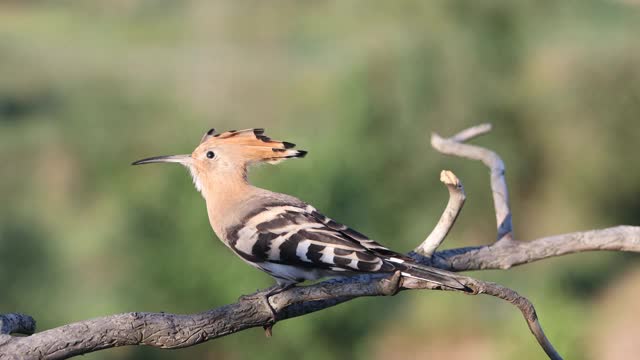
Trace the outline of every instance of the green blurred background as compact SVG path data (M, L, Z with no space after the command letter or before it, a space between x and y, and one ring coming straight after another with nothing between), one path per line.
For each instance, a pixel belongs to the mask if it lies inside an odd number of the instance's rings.
M499 151L507 165L516 235L519 239L625 224L640 225L640 171L637 158L640 129L640 4L639 0L600 1L223 1L120 0L116 1L0 1L0 313L20 311L35 316L40 330L87 318L128 311L198 312L235 301L239 296L273 284L270 278L241 262L217 241L208 224L204 203L185 171L177 166L130 167L129 162L146 156L191 152L206 129L265 127L271 137L294 142L310 152L305 160L257 168L250 174L254 184L301 197L327 214L398 250L407 251L420 242L435 224L448 198L438 179L441 168L452 169L464 182L469 200L445 247L486 244L496 236L487 171L481 164L440 155L428 146L430 131L446 135L487 120L495 124L495 131L477 142ZM544 357L515 307L495 299L436 292L408 292L392 298L359 299L331 309L277 324L270 340L257 328L177 352L130 346L91 354L86 359L332 359L539 359ZM557 258L505 271L476 272L471 275L509 285L533 301L551 340L568 359L626 359L639 353L640 315L640 266L637 255L601 252Z

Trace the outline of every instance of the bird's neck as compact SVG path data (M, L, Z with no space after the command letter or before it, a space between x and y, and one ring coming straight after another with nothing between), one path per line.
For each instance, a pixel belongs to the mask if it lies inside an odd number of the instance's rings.
M207 182L203 184L202 193L206 202L209 220L212 227L218 237L223 238L225 228L234 221L233 217L236 209L246 203L258 189L249 184L244 174L239 172L226 174L222 176L217 176L201 180Z

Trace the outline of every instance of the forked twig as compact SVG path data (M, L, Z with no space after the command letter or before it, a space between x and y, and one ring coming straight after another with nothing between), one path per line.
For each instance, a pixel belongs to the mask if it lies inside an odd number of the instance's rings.
M509 240L513 240L513 228L509 204L507 186L505 178L505 167L501 158L494 152L485 148L463 143L479 136L488 133L491 129L491 124L482 124L464 130L449 138L444 138L435 133L432 134L431 141L432 146L441 153L481 161L490 168L491 180L491 188L493 196L498 231L497 232L497 241Z

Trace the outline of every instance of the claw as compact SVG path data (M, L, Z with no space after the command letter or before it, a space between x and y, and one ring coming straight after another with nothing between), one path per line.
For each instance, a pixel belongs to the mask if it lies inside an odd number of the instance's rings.
M277 312L272 306L269 301L269 297L270 297L279 293L287 290L295 286L295 284L291 284L283 285L278 284L264 290L260 290L255 293L247 295L243 295L239 297L239 301L251 301L258 300L264 302L267 307L271 312L271 321L267 325L263 326L265 333L266 337L271 337L273 325L277 322Z
M270 324L263 326L265 332L265 336L268 338L272 337L272 334L273 324Z
M241 301L249 301L254 299L258 297L260 292L260 291L258 288L255 293L251 294L243 295L239 296L238 300Z

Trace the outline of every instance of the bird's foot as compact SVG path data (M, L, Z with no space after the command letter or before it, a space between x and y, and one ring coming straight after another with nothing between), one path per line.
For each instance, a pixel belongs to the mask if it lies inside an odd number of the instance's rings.
M268 288L260 290L261 289L257 289L255 293L250 294L246 295L241 295L238 300L241 301L249 301L253 300L267 296L267 297L275 294L281 291L277 291L283 288L281 285L275 285Z
M278 284L263 290L259 290L255 293L247 295L244 295L239 298L240 301L248 301L257 300L262 301L271 312L271 321L267 325L263 326L265 331L265 335L268 337L272 337L272 329L275 324L277 320L277 313L269 301L269 297L277 294L287 290L295 286L295 284L291 284L283 285Z

